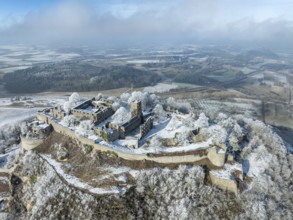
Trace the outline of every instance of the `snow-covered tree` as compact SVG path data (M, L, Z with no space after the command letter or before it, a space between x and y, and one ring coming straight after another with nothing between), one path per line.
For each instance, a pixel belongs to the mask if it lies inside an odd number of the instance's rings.
M172 97L169 97L167 100L167 105L179 111L184 113L188 113L190 111L191 107L190 103L184 102L176 100Z
M233 128L233 132L238 139L241 139L242 138L244 134L242 129L239 125L239 124L236 123Z
M11 168L15 165L16 165L17 162L19 158L20 151L19 149L14 151L13 151L8 155L7 162L5 166L7 166L5 167L9 169Z
M69 113L71 108L75 107L74 106L72 102L67 101L65 102L64 102L63 106L63 110L67 113Z
M115 113L112 117L112 123L114 124L121 125L125 123L130 120L131 116L130 112L125 109L124 107L120 107Z
M81 121L79 125L76 128L75 133L78 135L85 136L89 136L94 134L93 127L94 129L94 125L92 121L90 120L83 120L85 121Z
M212 141L214 145L219 145L225 143L225 142L227 138L227 132L222 126L218 125L213 125L207 128L208 136Z
M115 112L116 111L119 109L120 105L120 103L116 101L116 102L113 103L112 108Z
M153 110L153 111L155 115L155 119L159 122L165 120L166 120L167 116L167 115L161 104L157 104Z
M106 99L112 101L114 102L118 100L116 96L110 96Z
M76 126L77 120L73 115L69 115L65 116L61 122L63 126L70 127Z
M143 110L147 108L146 107L148 102L148 93L144 93L137 91L136 91L132 93L128 100L129 105L132 102L137 101L141 101L142 103L142 108Z
M19 125L21 133L21 135L25 135L28 131L28 124L25 122L21 122Z
M120 96L120 98L122 101L127 102L128 100L131 96L131 94L127 93L122 93Z
M199 117L198 118L194 123L194 127L195 129L202 128L207 128L209 125L209 117L208 119L204 113L200 113Z
M74 93L73 92L69 98L69 102L73 103L77 103L80 102L81 98L79 94L75 92Z
M187 129L182 129L180 132L176 133L175 137L177 141L179 146L183 146L189 144L189 134L190 136L189 131L191 130Z
M228 118L229 117L225 114L221 112L220 112L216 118L215 121L218 122L222 121Z
M158 105L160 101L158 97L159 96L157 96L154 94L150 94L149 96L153 106L157 105L157 103Z
M96 95L95 99L98 100L102 99L103 97L102 93L98 93L98 95Z
M81 101L81 98L79 94L77 93L72 93L72 94L69 98L69 100L64 103L63 106L63 110L67 113L69 113L70 109L74 107L76 105Z

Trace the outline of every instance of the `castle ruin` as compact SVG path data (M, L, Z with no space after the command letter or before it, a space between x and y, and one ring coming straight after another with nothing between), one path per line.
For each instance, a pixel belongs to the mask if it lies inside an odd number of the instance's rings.
M113 108L113 102L108 100L97 100L94 98L85 101L78 105L70 109L70 111L66 114L62 107L58 106L45 110L46 114L48 114L54 118L61 120L67 115L72 115L76 118L80 120L91 120L94 124L96 126L94 130L96 135L102 138L108 142L112 142L118 139L123 139L132 132L139 128L139 137L142 138L152 129L153 123L152 116L148 115L144 116L142 109L142 105L141 101L135 101L131 103L130 107L131 115L131 119L125 123L121 125L111 124L113 123L109 122L105 125L101 127L97 126L102 123L114 114L115 112Z

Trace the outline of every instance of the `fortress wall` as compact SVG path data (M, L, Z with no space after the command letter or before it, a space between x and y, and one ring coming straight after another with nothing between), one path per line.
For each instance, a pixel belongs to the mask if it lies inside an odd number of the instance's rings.
M88 112L81 111L81 110L72 109L71 112L76 118L86 118L90 120L96 120L96 114Z
M96 145L95 141L81 136L77 136L74 131L72 131L69 129L57 123L49 117L43 114L44 115L37 116L38 120L42 119L46 119L42 121L48 121L53 127L55 131L59 133L67 136L80 142L81 144L93 146L95 150L102 151L111 151L115 152L118 156L126 160L140 161L143 160L153 161L159 163L165 164L188 163L193 163L203 159L207 159L207 156L192 155L174 156L166 156L150 157L145 154L132 154L119 151L115 149L112 149L103 145L97 144Z
M23 149L27 150L31 150L35 148L41 144L42 144L44 140L40 139L33 139L29 138L21 137L21 144Z
M194 155L186 155L182 156L166 156L151 158L146 159L149 160L159 163L166 164L189 163L193 163L201 160L206 158L206 156Z
M237 188L237 184L235 180L229 179L224 179L216 176L211 173L209 173L209 176L212 184L217 187L223 190L232 192L236 194L237 194L238 190Z
M140 126L140 138L142 138L147 135L150 130L151 130L153 126L153 122L151 117L149 117L146 121L145 123Z
M85 108L89 105L91 104L92 100L92 99L88 100L87 100L79 105L73 108L74 109L80 109Z
M109 107L101 111L96 114L96 124L98 124L102 122L114 114L114 110L111 108Z
M43 121L48 124L50 124L46 122L48 122L48 117L44 114L40 113L37 113L36 118L38 119L36 120Z
M131 132L140 126L141 122L141 118L139 117L135 117L133 118L128 122L122 125L122 127L123 127L125 131L125 135L129 134Z

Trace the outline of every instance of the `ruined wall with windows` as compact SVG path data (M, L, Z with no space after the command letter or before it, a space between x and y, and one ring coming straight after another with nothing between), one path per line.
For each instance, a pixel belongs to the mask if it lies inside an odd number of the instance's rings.
M146 123L143 123L140 127L140 139L146 136L148 132L152 129L153 125L153 121L152 117L148 117L145 122Z
M50 114L54 117L58 119L63 119L66 115L66 114L62 109L60 105L53 108L50 108L49 110L49 114Z
M136 118L133 118L129 121L124 124L120 127L120 136L123 140L124 139L126 135L127 135L133 131L140 126L142 122L142 118L134 117Z
M96 117L95 124L98 124L102 122L111 116L115 113L113 109L110 107L107 108L103 110L102 110L96 114Z
M103 102L99 101L99 102L92 100L88 100L72 109L71 110L71 114L73 114L76 118L92 120L96 125L107 119L109 117L113 115L114 114L114 110L112 108L111 104L107 102ZM91 108L91 110L88 110L88 108Z

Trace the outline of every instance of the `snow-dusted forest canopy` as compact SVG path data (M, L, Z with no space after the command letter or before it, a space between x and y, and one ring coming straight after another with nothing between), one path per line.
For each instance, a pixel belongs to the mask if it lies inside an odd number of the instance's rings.
M36 65L30 68L16 71L10 74L5 75L2 80L5 84L6 89L10 92L17 93L33 93L49 91L93 91L129 87L142 87L152 85L160 81L161 77L157 73L128 66L108 66L100 67L86 63L88 62L76 61L67 61L65 62L60 62Z

